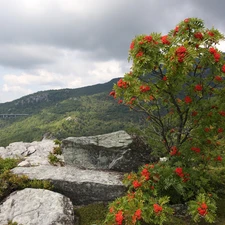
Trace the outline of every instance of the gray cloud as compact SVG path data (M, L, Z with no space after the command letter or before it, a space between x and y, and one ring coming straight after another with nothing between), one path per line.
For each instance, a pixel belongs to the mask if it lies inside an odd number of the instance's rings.
M163 1L128 0L100 1L102 0L86 1L86 6L83 2L83 11L76 10L79 5L79 1L73 5L74 10L70 10L62 7L62 1L49 0L47 5L44 1L40 0L39 11L37 2L35 12L32 12L32 7L29 8L28 1L24 0L15 2L11 0L1 4L0 15L0 25L4 32L0 37L0 42L22 44L26 43L31 44L53 45L59 48L64 48L75 49L83 51L92 52L92 56L98 60L106 57L113 58L125 58L131 40L136 34L165 31L166 32L173 28L178 22L186 17L195 16L201 16L211 23L210 17L213 16L213 21L218 23L223 22L224 15L223 11L225 4L223 0L218 0L216 4L210 0L190 1L185 2L176 0ZM21 2L28 5L26 8ZM65 5L67 1L63 1Z
M34 68L40 66L44 64L51 64L56 61L59 56L61 55L59 50L50 46L33 45L23 44L25 45L7 44L0 44L0 64L3 66L15 68L24 69Z
M1 4L0 15L0 25L4 31L0 38L0 42L5 43L11 43L24 44L24 43L52 45L62 48L76 49L89 52L89 50L96 59L102 59L106 57L115 58L125 58L131 40L136 34L155 32L166 32L173 28L174 25L186 17L195 16L200 16L212 23L209 18L213 15L213 20L218 22L223 21L223 12L224 4L223 0L219 1L215 4L210 1L187 1L186 3L177 0L163 1L128 0L100 1L102 0L90 1L86 1L89 6L84 4L84 11L63 9L58 1L48 0L49 4L43 4L45 1L39 0L43 5L41 9L34 12L28 7L23 8L23 5L11 0ZM18 2L26 4L27 1L23 0ZM74 1L78 5L80 1ZM63 1L65 5L67 1ZM76 4L72 5L76 8Z
M131 41L136 35L143 34L148 34L152 32L159 32L166 33L182 20L188 17L198 17L204 20L207 27L215 26L225 33L224 22L224 17L225 0L219 0L215 1L207 0L191 0L187 1L173 0L107 0L85 0L81 1L75 0L22 0L18 1L14 0L0 0L0 25L1 29L0 42L0 65L5 68L12 68L17 69L26 74L36 75L41 70L55 76L68 75L80 82L76 82L85 85L82 80L96 83L110 77L119 70L115 77L124 72L128 66L127 61L129 45ZM117 70L112 70L104 79L104 73L100 79L100 70L99 65L107 66L101 63L109 62L109 68L116 62L121 68ZM59 87L60 79L56 79ZM62 82L61 87L67 84ZM5 81L0 81L0 85ZM109 71L105 69L102 71Z

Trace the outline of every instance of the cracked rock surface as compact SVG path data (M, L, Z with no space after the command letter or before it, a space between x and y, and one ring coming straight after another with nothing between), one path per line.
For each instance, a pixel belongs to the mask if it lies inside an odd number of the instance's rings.
M35 167L17 167L12 170L15 174L26 175L32 179L44 180L48 180L52 182L54 186L54 190L65 195L70 198L74 205L84 205L100 201L105 202L111 201L120 196L124 194L126 189L122 183L123 173L113 172L107 171L85 170L70 166L60 167L48 166L42 165Z
M139 139L130 135L123 130L115 132L101 135L84 137L71 137L67 138L62 141L62 147L65 164L87 169L97 169L117 171L124 172L129 172L135 170L137 170L139 166L150 162L154 162L156 159L150 156L150 149Z
M58 193L53 192L48 190L36 189L27 188L20 191L16 191L6 198L4 202L0 206L0 225L7 224L10 219L13 222L17 222L18 224L29 225L74 225L74 215L73 206L70 200L66 197Z
M23 166L27 167L29 166L46 165L50 165L48 161L48 156L49 152L52 152L53 148L56 146L53 140L44 140L40 141L35 141L31 143L18 142L12 143L8 146L6 148L2 147L0 147L0 156L3 158L19 158L23 160L18 166Z

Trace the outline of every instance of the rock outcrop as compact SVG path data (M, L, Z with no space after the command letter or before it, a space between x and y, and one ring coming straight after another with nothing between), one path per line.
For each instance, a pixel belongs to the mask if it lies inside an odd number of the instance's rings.
M8 146L6 148L2 147L0 147L0 156L3 158L19 158L23 161L18 165L21 166L25 166L27 167L32 166L47 165L51 165L48 161L48 156L49 152L51 152L55 146L55 145L54 141L50 140L44 140L39 142L35 141L31 143L18 142L12 143Z
M18 224L29 225L74 225L74 215L73 206L70 200L61 194L46 190L38 189L32 189L28 188L23 190L12 193L0 206L0 225L8 224L8 221L17 222Z
M20 164L12 170L14 174L27 175L30 179L47 180L52 182L54 186L54 191L58 192L71 199L74 205L84 205L96 202L106 202L111 201L125 193L126 189L122 182L124 172L129 172L136 169L141 165L154 161L149 154L149 149L141 142L137 139L132 137L123 131L120 131L109 134L86 137L68 138L62 141L63 155L60 156L62 161L65 161L65 167L53 166L48 162L48 155L56 146L53 140L44 140L40 142L25 143L21 142L13 143L5 148L0 147L0 156L4 158L21 158Z
M88 170L84 170L74 167L68 166L62 167L58 167L43 165L35 167L17 167L12 170L15 174L26 175L32 179L44 180L48 180L52 182L54 186L54 190L65 195L70 198L74 205L85 205L90 203L99 202L106 202L111 201L125 193L125 188L121 181L123 177L123 173L104 171Z
M121 181L123 177L123 173L108 171L86 170L70 166L60 167L52 166L48 161L48 154L54 150L52 149L56 146L53 140L44 140L39 142L25 143L21 142L13 143L6 147L7 148L0 147L0 156L4 158L19 158L22 160L17 167L12 170L15 174L23 175L27 175L30 179L45 180L51 181L54 186L54 190L70 198L74 205L82 205L101 201L106 202L111 201L120 196L125 192L125 188ZM63 154L60 159L63 161Z
M135 170L137 170L139 166L147 163L155 161L156 159L150 156L150 149L142 142L137 138L132 137L124 131L120 131L112 133L101 135L85 137L71 137L67 138L62 141L62 147L65 164L81 168L88 169L93 169L108 170L124 172L129 172Z

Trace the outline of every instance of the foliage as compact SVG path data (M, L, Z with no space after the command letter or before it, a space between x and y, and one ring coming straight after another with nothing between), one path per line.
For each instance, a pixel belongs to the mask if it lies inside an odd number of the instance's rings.
M4 159L0 157L0 174L15 167L16 167L19 162L19 159L9 158Z
M53 154L57 155L61 155L62 153L61 147L59 145L58 147L54 147L53 152Z
M60 140L56 139L54 141L55 145L61 145L62 143Z
M57 157L57 155L51 152L49 152L48 159L50 164L54 165L55 166L59 165L63 166L63 163L61 159Z
M64 162L62 160L59 155L63 154L62 153L61 145L61 141L60 141L56 139L55 141L54 141L57 146L54 147L52 152L49 152L48 159L50 164L51 164L55 166L60 165L60 166L64 166Z
M63 143L57 139L55 140L54 141L55 145L57 145L59 146L55 146L53 149L53 154L57 155L61 155L62 153L61 144Z
M135 38L130 45L129 58L133 63L130 72L125 74L114 86L111 95L125 105L146 115L146 119L149 129L144 131L147 138L153 149L156 156L164 156L166 160L152 165L146 165L140 168L138 172L129 174L125 178L124 183L128 188L128 194L112 203L105 224L141 224L141 222L163 224L173 213L169 204L188 202L189 206L188 210L194 221L198 221L202 218L211 223L215 220L217 189L213 182L218 179L222 183L217 169L223 165L225 140L224 136L225 130L225 65L224 54L215 47L219 41L224 39L223 35L217 30L213 28L209 29L205 28L203 21L197 18L188 18L181 22L165 36L154 32L149 35L140 35Z
M109 207L110 209L111 207L112 206L106 207L108 206L104 203L93 203L95 204L91 204L84 206L78 207L74 207L75 215L79 217L80 225L95 225L93 224L99 225L104 224L104 220ZM218 206L218 217L216 221L215 225L224 225L225 223L225 214L224 210L225 204L225 199L221 198L216 201ZM180 217L176 215L172 217L170 221L165 223L165 225L192 225L197 223L192 222L189 217ZM209 225L209 223L207 223L202 220L196 224L203 225ZM149 225L153 225L155 223L149 223Z

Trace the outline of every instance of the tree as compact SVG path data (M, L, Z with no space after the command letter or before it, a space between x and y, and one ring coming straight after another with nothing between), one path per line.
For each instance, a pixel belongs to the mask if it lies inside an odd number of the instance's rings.
M165 162L160 162L154 165L147 165L141 168L138 173L132 173L126 176L125 183L129 188L128 195L119 200L124 203L118 206L114 201L112 205L114 211L107 216L107 224L137 224L141 221L162 224L173 211L166 203L180 203L189 202L189 210L195 222L202 218L209 222L213 222L215 218L215 201L216 193L214 181L218 175L216 168L223 164L224 148L225 141L224 137L225 129L225 65L224 54L217 49L217 44L225 38L218 30L213 28L209 29L205 28L203 21L197 18L188 18L181 22L165 36L155 33L135 37L130 46L129 59L133 61L131 71L127 73L114 86L111 95L119 99L119 102L127 105L131 108L146 113L146 122L151 128L149 138L152 138L150 142L155 149L155 154L168 157ZM134 196L131 201L130 195Z

